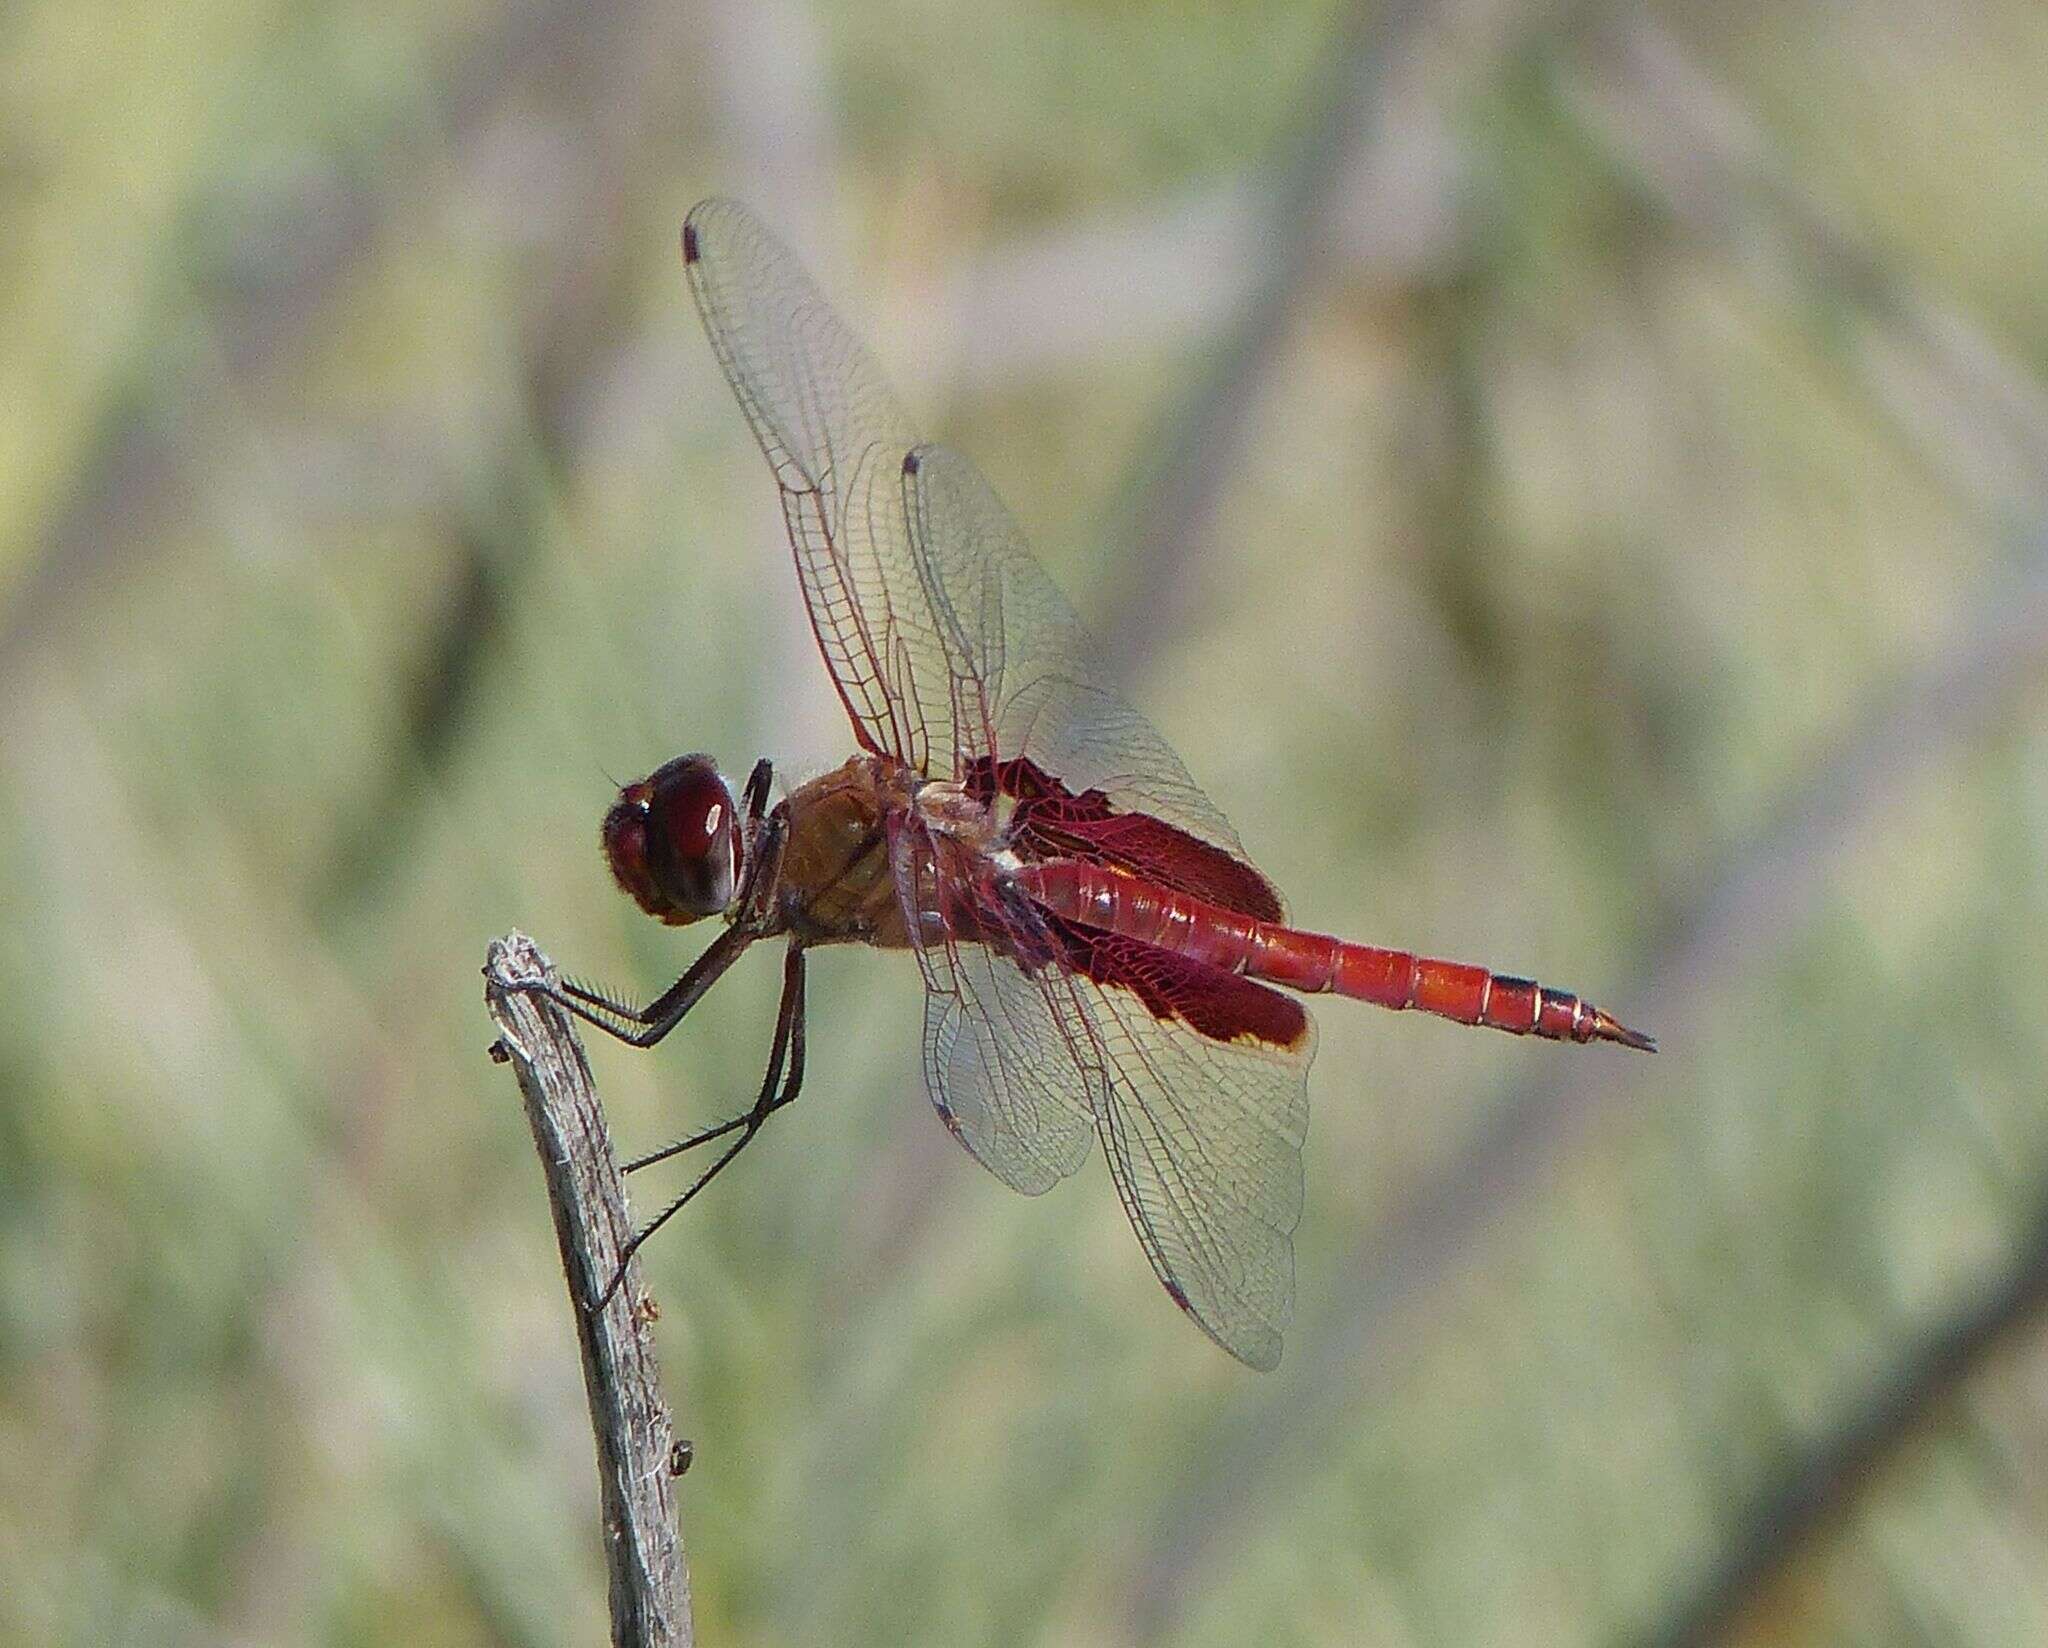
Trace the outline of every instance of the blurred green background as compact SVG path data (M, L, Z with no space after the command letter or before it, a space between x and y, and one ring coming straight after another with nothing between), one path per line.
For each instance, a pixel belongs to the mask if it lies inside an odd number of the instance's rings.
M521 926L566 967L644 993L696 953L617 896L595 847L611 785L687 748L806 777L851 748L802 621L769 479L699 333L674 247L682 211L706 192L741 195L800 249L924 422L988 470L1149 711L1308 924L1575 986L1663 1040L1659 1059L1522 1042L1340 1003L1322 1010L1296 1320L1279 1373L1249 1375L1195 1334L1152 1280L1099 1165L1038 1202L1012 1196L952 1146L920 1090L916 972L903 955L818 955L808 1092L648 1254L669 1389L698 1464L681 1489L703 1643L2041 1643L2048 1630L2048 1222L2048 576L2048 13L2032 0L1667 5L883 0L473 0L450 6L44 0L0 15L0 1639L29 1643L551 1644L602 1640L605 1610L585 1409L544 1200L511 1077L488 1063L478 970L490 936ZM777 967L759 955L656 1053L592 1049L621 1144L641 1148L741 1107L764 1059Z

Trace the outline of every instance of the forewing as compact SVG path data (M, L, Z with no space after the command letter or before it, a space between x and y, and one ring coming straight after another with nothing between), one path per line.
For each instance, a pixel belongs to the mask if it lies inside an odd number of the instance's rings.
M931 695L955 707L952 764L956 777L976 758L1028 758L1075 793L1100 788L1122 812L1148 814L1242 859L1244 851L1229 823L1197 786L1163 737L1109 682L1083 625L1032 554L1012 516L971 461L940 445L920 446L905 467L905 509L920 576L946 658L946 685ZM941 751L934 742L932 771L942 771Z
M1225 821L1157 732L1107 682L1084 630L978 469L947 449L919 445L880 371L791 254L741 205L713 199L693 209L684 227L685 264L713 348L775 476L811 624L862 745L936 776L964 777L972 764L1026 759L1076 797L1098 789L1119 814L1150 815L1169 831L1090 820L1098 834L1113 833L1130 867L1218 890L1262 918L1279 905ZM892 845L897 886L927 987L926 1071L933 1101L963 1144L1007 1185L1034 1194L1076 1170L1099 1130L1127 1213L1160 1279L1217 1343L1256 1368L1275 1365L1292 1298L1292 1233L1299 1219L1309 1023L1270 1007L1260 1032L1220 1036L1251 997L1286 999L1163 953L1095 937L1090 974L1050 955L1056 939L1030 910L965 912L919 825L905 821ZM1191 855L1170 833L1179 830L1229 855L1242 872ZM1012 956L1043 952L1028 969ZM1012 923L998 935L975 922Z
M985 944L959 941L953 930L961 918L937 876L929 844L915 825L906 825L892 846L896 882L927 989L923 1057L929 1097L949 1129L969 1152L1012 1189L1035 1196L1078 1169L1089 1153L1105 1084L1102 1072L1083 1061L1046 999L1045 981L1028 976L1012 959Z
M947 667L908 538L901 484L902 460L917 438L876 363L793 256L744 206L714 198L692 209L682 231L686 269L710 342L776 478L803 595L825 661L864 747L926 770L930 747L927 719L948 713L926 693L946 680Z

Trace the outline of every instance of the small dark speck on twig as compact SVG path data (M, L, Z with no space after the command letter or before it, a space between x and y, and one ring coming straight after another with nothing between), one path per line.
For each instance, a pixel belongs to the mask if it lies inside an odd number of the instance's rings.
M597 1305L632 1235L620 1174L584 1053L569 1019L551 1001L517 986L552 976L550 965L531 940L517 933L491 943L485 968L487 1007L501 1035L490 1056L515 1068L545 1176L579 1340L599 1468L613 1641L617 1648L685 1648L694 1641L688 1579L672 1488L694 1451L691 1443L676 1440L661 1393L648 1327L656 1313L643 1293L636 1264L600 1311Z

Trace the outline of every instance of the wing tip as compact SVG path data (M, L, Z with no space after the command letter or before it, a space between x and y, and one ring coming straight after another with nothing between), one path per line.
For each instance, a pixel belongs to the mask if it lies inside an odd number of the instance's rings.
M1238 1334L1234 1340L1225 1338L1194 1306L1185 1290L1176 1279L1162 1273L1160 1278L1170 1298L1217 1346L1255 1372L1272 1372L1281 1362L1284 1341L1282 1332L1272 1326L1263 1326Z
M695 265L704 254L703 229L708 218L718 214L744 222L753 216L744 205L727 197L712 195L698 201L687 212L680 231L682 254L686 265Z

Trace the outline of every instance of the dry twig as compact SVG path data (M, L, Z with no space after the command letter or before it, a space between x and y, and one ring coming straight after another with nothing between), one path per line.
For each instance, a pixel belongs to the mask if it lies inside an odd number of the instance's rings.
M492 1054L513 1063L542 1162L576 1323L598 1459L615 1648L685 1648L694 1641L687 1570L674 1500L673 1479L687 1463L690 1444L677 1441L661 1394L637 1264L601 1311L596 1304L616 1271L632 1230L616 1160L582 1047L567 1017L553 1003L512 986L551 975L550 965L530 939L516 933L491 943L485 968L487 1006L502 1035Z

